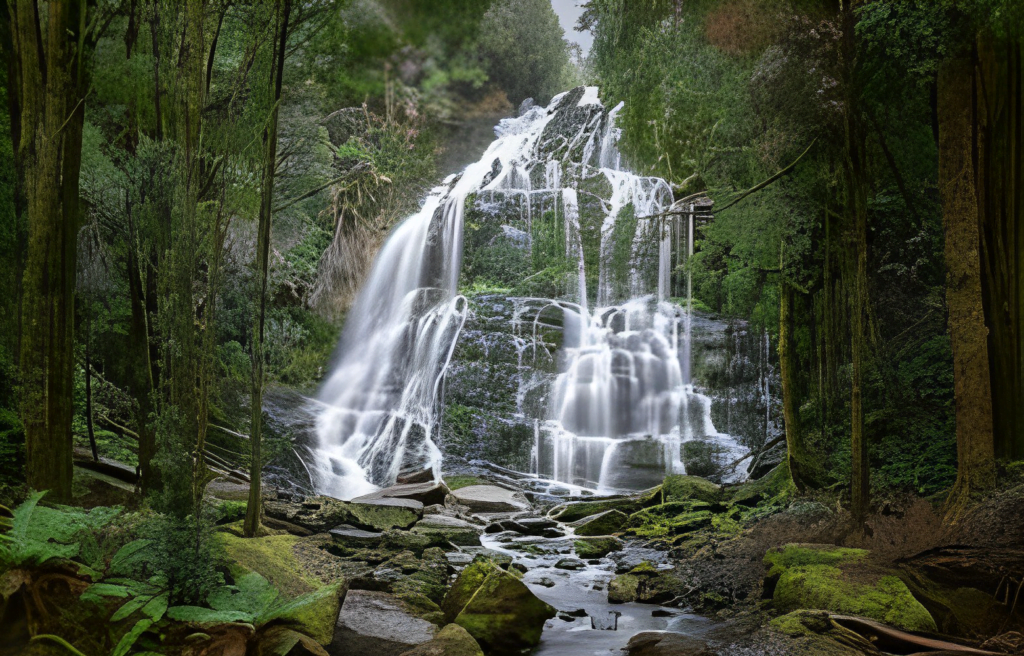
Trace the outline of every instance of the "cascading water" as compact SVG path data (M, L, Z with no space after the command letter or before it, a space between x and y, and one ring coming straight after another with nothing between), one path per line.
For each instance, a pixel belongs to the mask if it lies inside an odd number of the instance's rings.
M489 275L498 278L512 270L523 272L513 284L544 275L561 285L556 299L522 296L514 301L515 420L527 424L533 441L528 463L540 477L602 490L636 489L658 482L666 472L684 472L688 442L712 443L716 454L736 455L743 449L712 425L709 398L695 392L689 378L690 312L668 301L673 238L662 216L674 199L666 181L621 170L614 119L621 106L606 112L594 87L560 94L545 108L534 107L496 127L497 139L479 161L432 192L421 210L398 226L383 248L353 308L340 345L337 361L319 396L323 404L317 426L319 442L311 472L319 491L347 499L393 483L401 470L431 467L438 473L441 454L435 443L440 386L471 308L458 291L466 239L468 268L483 271L479 251L488 249L504 257ZM467 217L467 208L515 214L486 231ZM546 357L558 371L552 376L540 371L537 358ZM525 406L543 388L543 402ZM552 348L551 331L560 335Z

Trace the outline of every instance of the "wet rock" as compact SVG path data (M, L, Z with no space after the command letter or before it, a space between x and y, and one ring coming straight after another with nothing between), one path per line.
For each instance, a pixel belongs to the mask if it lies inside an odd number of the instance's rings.
M423 504L416 500L401 498L373 498L361 497L352 501L348 506L348 510L351 515L350 523L369 529L384 530L395 528L404 529L410 527L423 517Z
M352 654L371 654L375 656L399 656L417 646L432 640L437 632L437 626L419 618L399 599L386 593L361 590L349 590L337 619L334 637L328 649L331 656L348 656Z
M591 628L595 630L617 631L618 618L623 614L618 611L605 611L607 612L591 615Z
M579 559L573 558L563 558L556 563L554 567L557 569L573 571L585 568L585 563Z
M592 501L579 501L571 502L553 510L551 516L561 522L569 523L610 510L615 509L630 514L650 505L661 503L661 487L656 487L633 496L623 497L608 497Z
M449 552L445 554L449 567L449 571L452 573L462 569L470 564L474 560L474 555L464 552Z
M622 549L623 545L622 541L614 537L585 537L575 541L573 545L577 556L584 559L595 559L602 558L614 551L618 551Z
M423 468L425 469L404 471L400 472L396 479L396 484L400 485L426 483L433 483L436 479L433 468Z
M664 603L676 598L682 589L682 583L668 571L659 570L649 563L642 563L625 574L617 576L608 584L608 597L609 603L627 603L635 601L646 603Z
M395 485L352 500L355 502L378 499L408 499L420 502L423 506L438 505L443 505L449 490L443 483L436 483L431 480L426 482Z
M786 613L800 609L811 608L870 618L904 630L937 632L936 623L927 610L914 597L895 572L872 562L868 550L841 548L832 545L792 544L769 550L763 560L768 569L764 584L765 597L771 597L773 605L778 611Z
M756 480L762 478L769 473L786 459L787 451L785 442L780 442L769 449L760 452L752 459L750 464L747 469L749 480Z
M545 518L523 518L521 519L512 519L499 522L500 527L504 530L511 531L526 535L550 537L548 534L553 528L558 536L563 533L557 530L558 523L552 520Z
M480 542L481 527L460 519L443 515L430 515L423 518L412 527L411 532L430 537L439 547L449 543L460 546L478 546Z
M554 587L556 585L554 581L547 577L543 577L536 581L537 585L548 588Z
M401 655L404 656L483 656L483 653L475 639L463 628L456 624L448 624L431 640Z
M698 639L680 633L656 631L646 631L634 635L630 640L625 649L625 653L629 656L712 656L713 652L706 643Z
M427 548L431 547L434 543L429 536L419 534L404 530L389 530L384 532L382 537L381 548L395 552L410 551L417 555L421 555Z
M512 512L530 510L530 505L520 494L507 489L491 485L472 485L452 491L452 495L459 504L468 508L473 512L489 513L498 512Z
M574 525L575 527L575 534L581 536L606 536L616 532L622 529L628 519L627 515L618 510L609 510L585 519Z
M478 558L460 574L446 596L442 606L446 619L462 626L474 637L486 653L500 656L520 653L537 645L545 622L556 615L555 609L537 598L517 577L501 569L487 559Z
M375 548L382 542L383 533L367 531L348 525L341 525L329 531L333 542L341 546L355 549L368 548Z

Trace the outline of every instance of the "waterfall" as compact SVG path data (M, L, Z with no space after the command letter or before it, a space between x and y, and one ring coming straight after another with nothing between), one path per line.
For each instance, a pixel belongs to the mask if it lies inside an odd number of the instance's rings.
M431 192L420 210L395 228L376 259L370 275L350 313L330 374L322 388L312 475L320 492L349 499L393 483L401 472L431 468L439 475L441 453L436 443L440 387L472 307L459 292L465 241L477 249L502 249L528 263L525 277L547 272L565 276L564 297L515 299L512 317L516 418L532 427L528 465L538 476L603 490L635 489L686 469L685 444L694 440L710 441L732 453L729 436L717 432L711 421L709 398L695 392L689 375L691 309L670 303L674 231L662 215L673 202L671 187L663 180L623 171L615 119L622 105L609 112L601 105L596 87L579 88L555 97L547 108L534 107L518 118L502 120L495 130L496 139L479 161ZM480 227L466 213L488 206L501 221L479 244ZM535 367L540 352L558 369L553 376L538 373ZM527 409L525 399L544 386L544 407ZM555 354L544 336L554 330L562 335ZM692 222L687 241L689 255L693 252Z

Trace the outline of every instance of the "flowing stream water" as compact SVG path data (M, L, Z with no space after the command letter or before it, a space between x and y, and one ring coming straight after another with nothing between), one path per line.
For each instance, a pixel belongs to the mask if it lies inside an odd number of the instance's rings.
M545 386L545 404L529 418L535 426L531 466L536 477L604 492L640 489L658 483L666 473L684 473L683 446L690 442L712 444L719 460L741 459L747 451L733 437L714 428L711 399L695 390L691 374L693 316L689 307L670 301L674 233L663 215L674 201L667 182L622 170L615 117L622 106L606 111L595 87L587 87L556 96L547 108L533 107L498 124L496 139L479 160L431 192L420 210L397 226L376 258L373 268L349 315L333 367L319 394L322 408L317 419L318 444L308 468L320 492L346 500L393 483L401 471L431 467L440 474L441 452L436 443L441 385L471 308L459 289L467 205L486 199L521 197L526 211L524 229L502 224L502 238L529 252L541 218L531 209L537 200L554 214L561 259L573 270L564 294L557 298L516 298L517 349L521 370L532 368L524 359L531 348L534 359L553 314L561 334L555 377L519 375L518 414L529 415L520 402L534 387ZM686 238L688 254L693 252L692 223Z

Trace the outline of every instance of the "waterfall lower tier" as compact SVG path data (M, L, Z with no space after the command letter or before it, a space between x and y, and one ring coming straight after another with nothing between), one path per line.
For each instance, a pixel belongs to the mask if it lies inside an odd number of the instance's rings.
M348 499L393 483L403 470L440 469L441 458L482 456L562 482L604 490L636 489L656 483L668 472L691 471L705 460L715 466L745 452L735 439L714 430L710 398L696 392L690 377L690 315L668 299L677 270L672 265L679 230L663 217L674 198L667 182L621 170L614 119L622 105L608 112L600 103L596 89L579 87L496 127L496 140L479 161L432 192L420 211L397 226L376 259L372 271L351 312L330 374L322 389L311 475L320 492ZM510 312L495 324L479 325L490 310L476 301L479 287L502 289ZM500 451L517 454L508 458L493 456ZM484 370L487 381L473 378Z

